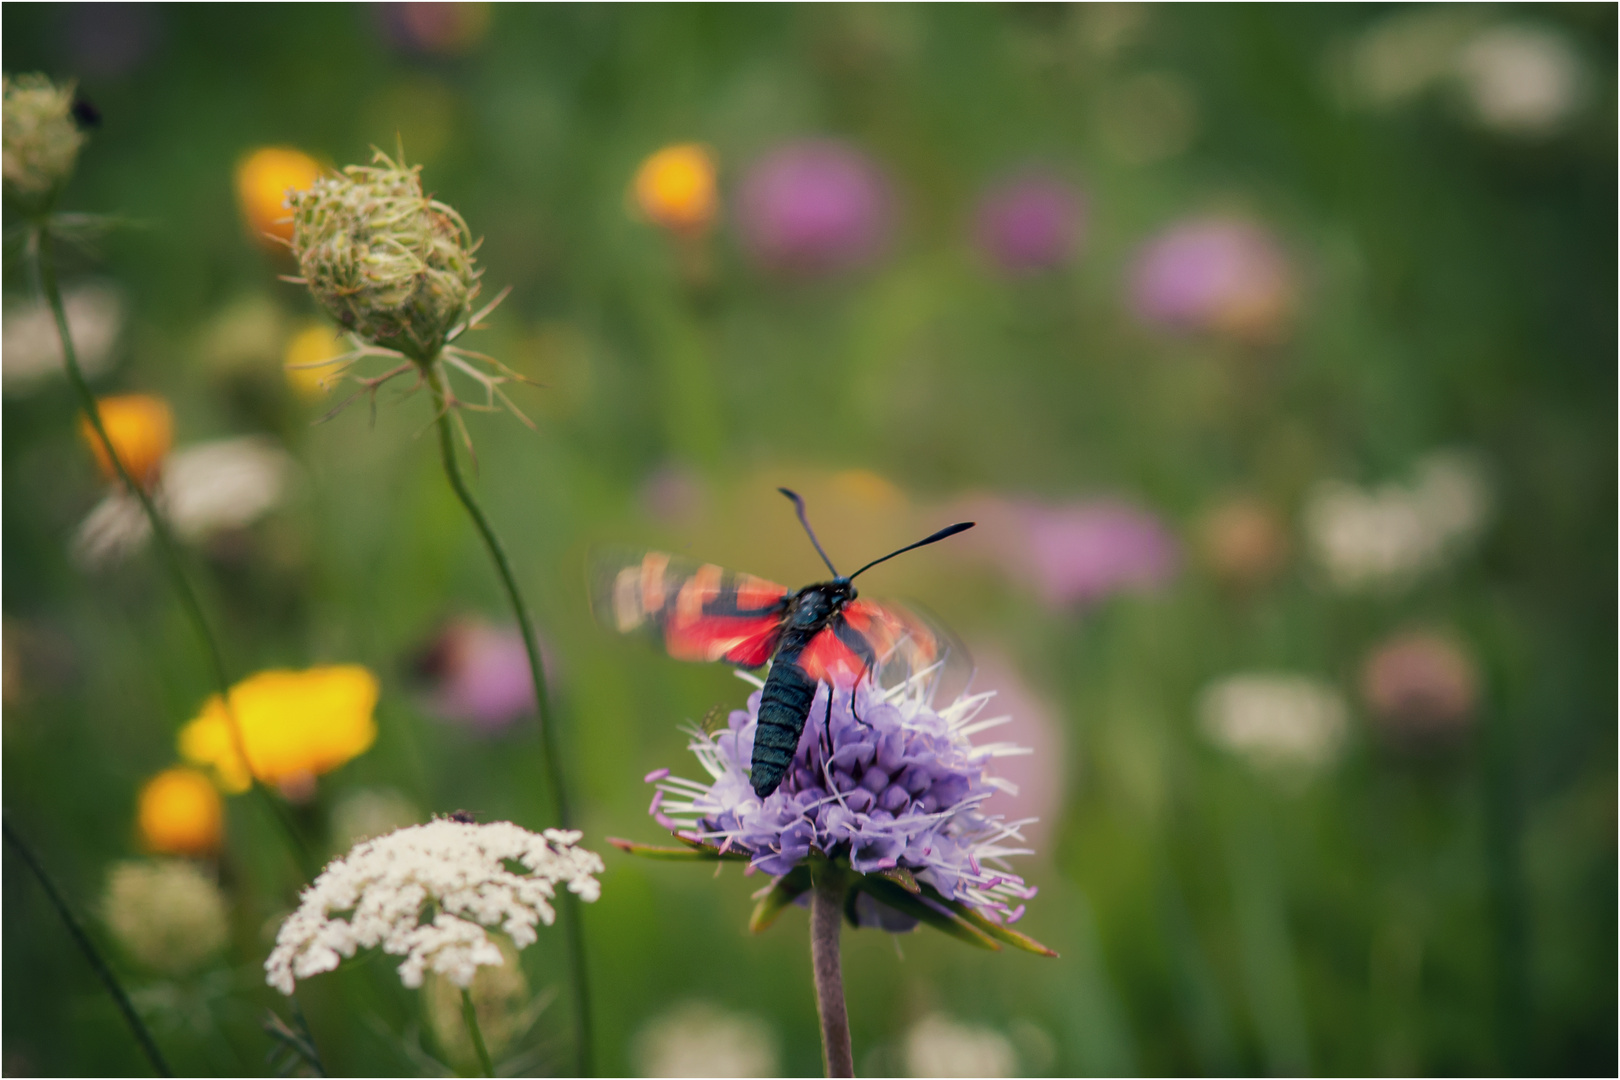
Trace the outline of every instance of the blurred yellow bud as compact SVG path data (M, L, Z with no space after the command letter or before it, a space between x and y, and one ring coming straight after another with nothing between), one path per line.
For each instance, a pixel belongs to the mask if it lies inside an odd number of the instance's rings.
M148 488L156 481L161 464L171 447L173 439L173 421L171 409L164 399L151 395L134 394L97 398L97 409L107 436L119 460L133 479ZM80 433L90 448L103 475L110 481L118 481L118 472L88 417L80 416Z
M142 787L138 797L138 826L141 839L146 849L159 854L199 856L217 851L222 840L223 818L222 800L214 784L203 774L190 768L174 767L157 774Z
M247 790L253 775L288 792L309 792L314 777L331 771L367 750L377 737L373 712L380 692L376 677L360 665L331 665L301 670L266 670L248 677L231 688L230 701L248 763L242 761L226 708L219 694L209 698L201 713L180 732L179 749L185 760L214 768L224 789L235 794Z
M244 218L256 239L265 240L267 236L282 241L290 241L293 233L292 210L285 205L288 191L306 189L321 175L321 167L315 159L297 149L285 147L269 147L254 151L238 164L235 176L237 196Z
M633 190L637 206L652 222L671 230L697 232L704 230L714 221L718 206L716 168L712 155L701 145L688 143L669 146L654 153L642 163L634 179Z
M287 346L284 359L284 369L288 383L300 397L311 400L321 397L329 388L326 381L334 377L339 365L323 364L347 352L350 347L337 330L324 322L311 322L291 338Z

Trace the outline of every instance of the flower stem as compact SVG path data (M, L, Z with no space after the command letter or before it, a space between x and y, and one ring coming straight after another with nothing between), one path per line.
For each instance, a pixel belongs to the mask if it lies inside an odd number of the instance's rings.
M482 1070L482 1076L495 1077L495 1071L478 1023L475 1006L468 988L461 988L462 1013L473 1046Z
M828 1077L854 1077L852 1047L840 963L840 939L846 885L842 877L835 869L828 867L817 872L811 899L811 954L818 1013L820 1019L825 1072Z
M34 852L7 820L0 823L5 841L12 846L40 883L55 910L122 1013L126 1022L159 1076L168 1077L173 1075L151 1034L137 1013L117 979L77 920Z
M437 411L437 424L440 455L449 484L472 519L494 563L520 629L530 669L541 737L543 763L550 785L555 811L560 827L570 829L572 821L538 642L525 604L501 542L465 482L457 460L453 428L452 403L437 364L426 365L426 376ZM579 1075L592 1076L592 1028L580 911L574 894L563 892L558 899L568 952Z
M150 525L165 570L200 641L225 711L236 752L247 770L253 788L282 829L298 867L311 879L317 867L310 851L285 807L262 783L254 773L229 695L230 685L221 652L198 599L182 567L177 544L147 490L132 477L108 435L94 395L79 366L56 277L51 235L47 224L37 223L29 241L43 292L54 317L69 380L96 435L122 482L136 497Z

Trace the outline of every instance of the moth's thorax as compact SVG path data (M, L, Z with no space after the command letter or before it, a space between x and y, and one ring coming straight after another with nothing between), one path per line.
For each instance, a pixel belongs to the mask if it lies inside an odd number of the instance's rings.
M820 626L837 613L858 594L850 582L833 581L808 586L800 590L791 601L786 621L789 626L806 629Z

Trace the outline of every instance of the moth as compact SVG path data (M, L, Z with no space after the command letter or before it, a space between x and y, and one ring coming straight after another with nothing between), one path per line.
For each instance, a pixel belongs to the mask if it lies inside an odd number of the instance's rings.
M772 664L762 690L750 772L751 786L762 799L776 790L791 765L819 683L847 689L895 660L915 674L939 662L948 636L902 606L860 599L853 579L899 554L941 541L974 526L974 522L958 522L869 563L847 576L838 573L812 531L801 496L784 487L811 542L833 579L794 590L755 576L654 551L610 554L597 558L594 599L599 618L621 633L652 630L670 656L681 660L728 663L748 669Z

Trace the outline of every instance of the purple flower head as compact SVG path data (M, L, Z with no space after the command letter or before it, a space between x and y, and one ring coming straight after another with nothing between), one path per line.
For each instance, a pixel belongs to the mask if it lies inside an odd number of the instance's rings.
M845 858L858 874L904 869L946 898L968 904L993 921L1015 922L1035 891L1004 867L1007 856L1031 853L1018 830L1029 821L1005 821L980 809L986 798L1011 786L987 771L992 758L1030 752L1008 743L972 744L971 735L1006 722L1006 718L977 720L992 693L965 695L936 712L916 678L886 691L865 680L852 691L859 720L851 711L852 692L843 688L834 693L829 726L827 719L828 684L819 686L793 763L779 788L762 801L751 788L748 773L761 693L750 694L747 709L731 711L727 727L712 734L694 730L690 746L709 775L708 784L685 780L660 770L649 777L659 787L650 811L660 824L689 838L748 854L751 866L777 877L790 873L816 850L830 859ZM869 902L863 915L862 924L902 928L900 914Z
M504 729L515 720L533 713L535 706L532 678L522 637L515 628L493 626L479 619L460 618L450 621L416 663L417 671L432 681L428 706L437 714L489 733ZM546 663L548 676L552 665Z
M864 265L881 253L887 241L891 202L887 183L874 163L858 149L836 140L808 140L782 145L754 164L743 179L740 192L739 222L748 248L757 262L772 269L808 275L832 273Z
M976 217L976 242L985 255L1005 272L1022 276L1060 266L1071 260L1082 238L1085 218L1084 202L1078 192L1058 178L1040 173L1029 173L994 186L981 198Z
M1218 332L1245 339L1265 340L1276 336L1287 316L1293 295L1292 268L1273 236L1249 222L1213 217L1189 219L1172 225L1147 242L1137 255L1130 277L1130 301L1135 314L1144 322L1180 332Z

